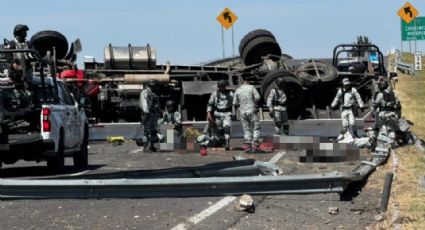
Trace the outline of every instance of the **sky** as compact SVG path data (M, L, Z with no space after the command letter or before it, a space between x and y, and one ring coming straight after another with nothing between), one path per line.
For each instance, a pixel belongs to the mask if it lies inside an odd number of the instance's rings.
M84 56L94 56L96 61L103 62L103 49L110 43L115 46L127 46L128 42L135 46L144 46L148 43L157 50L158 64L169 61L173 64L195 65L204 62L221 58L223 53L221 27L216 18L224 8L229 7L239 18L234 25L234 54L238 55L239 40L247 33L256 29L267 29L274 34L284 52L296 58L322 58L331 57L334 46L341 43L353 43L358 35L365 35L386 53L393 47L400 48L400 19L397 12L406 1L396 0L198 0L88 0L40 0L36 1L21 0L17 1L5 1L1 3L3 11L0 15L0 36L9 39L13 38L13 27L17 24L25 24L29 26L28 37L42 30L57 30L66 36L70 42L80 38L83 50L79 55L78 62L82 62ZM224 30L226 56L233 56L232 43L232 29ZM419 12L419 16L425 15L425 0L411 0L410 2ZM425 41L417 41L418 50L425 50ZM409 43L404 41L403 50L409 50Z

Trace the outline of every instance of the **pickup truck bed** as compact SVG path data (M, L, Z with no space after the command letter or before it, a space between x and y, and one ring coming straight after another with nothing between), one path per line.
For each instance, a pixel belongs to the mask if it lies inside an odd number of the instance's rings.
M8 163L14 163L17 159L32 160L41 160L50 154L49 152L53 153L55 148L54 142L52 141L43 140L41 135L38 132L33 134L11 134L8 136L9 140L9 145L7 150L2 151L2 157L3 162Z

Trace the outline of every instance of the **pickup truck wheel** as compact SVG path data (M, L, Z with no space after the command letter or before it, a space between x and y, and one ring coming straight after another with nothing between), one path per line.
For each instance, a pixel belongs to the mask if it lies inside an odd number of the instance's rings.
M47 164L49 171L53 172L54 173L60 173L64 168L64 163L65 159L64 154L64 141L63 134L61 134L59 139L58 146L58 151L56 155L47 159Z
M88 130L85 130L84 136L82 144L80 151L75 152L73 158L74 163L74 167L81 169L84 169L88 167Z

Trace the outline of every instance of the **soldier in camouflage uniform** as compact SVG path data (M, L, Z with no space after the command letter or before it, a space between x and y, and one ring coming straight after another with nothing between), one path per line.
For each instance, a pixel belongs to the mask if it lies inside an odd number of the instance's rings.
M141 122L143 135L142 139L144 148L144 152L155 152L156 148L154 147L154 143L157 142L157 129L158 121L160 113L160 104L159 99L156 93L157 93L159 86L159 82L156 80L151 80L147 85L147 87L143 89L140 95L140 101L139 105L141 109L141 115L142 117Z
M284 79L279 77L276 81L276 85L277 87L271 90L269 95L267 99L267 105L270 111L270 116L274 119L275 125L275 132L276 136L281 134L281 129L283 129L283 133L287 135L289 132L288 116L286 108L287 98L285 93L284 92Z
M376 125L376 131L379 132L383 126L388 134L388 136L394 140L396 136L395 133L398 129L398 100L395 95L393 91L388 87L389 85L387 81L382 81L378 83L378 87L379 91L376 95L374 101L374 109L378 115Z
M10 78L19 84L27 83L32 81L32 71L29 59L30 60L33 57L27 53L13 53L12 58L12 62ZM7 44L5 47L7 49L29 49L28 41L26 39L27 35L27 31L29 30L28 26L20 24L15 26L13 34L15 39ZM23 64L25 64L25 76L23 73Z
M245 80L241 86L235 91L235 95L233 101L233 105L238 108L239 108L242 125L244 132L244 136L246 147L247 152L256 151L260 150L259 149L260 126L258 112L258 103L260 99L260 95L254 86L250 85L248 81ZM252 149L252 141L254 141L254 149Z
M231 125L232 117L232 110L233 92L226 89L227 81L223 80L219 80L217 84L218 90L212 93L209 99L207 109L207 120L210 122L215 122L218 128L220 133L223 132L225 139L225 149L229 151Z
M364 104L362 100L360 95L354 87L352 87L348 78L343 78L342 83L343 87L339 89L330 107L331 109L335 109L339 103L341 111L341 116L343 129L341 133L346 133L348 130L353 137L357 137L357 128L355 122L356 122L353 110L355 110L357 104L363 111L364 107Z
M163 114L163 116L159 123L162 124L169 124L173 126L173 128L179 137L182 136L183 131L182 127L181 114L177 110L175 102L172 100L168 100L166 103L166 110Z

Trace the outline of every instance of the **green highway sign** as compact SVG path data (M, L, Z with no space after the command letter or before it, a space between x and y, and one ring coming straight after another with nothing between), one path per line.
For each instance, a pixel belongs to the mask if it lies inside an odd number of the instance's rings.
M417 17L409 23L407 23L403 20L401 20L402 41L419 40L425 40L425 17Z

